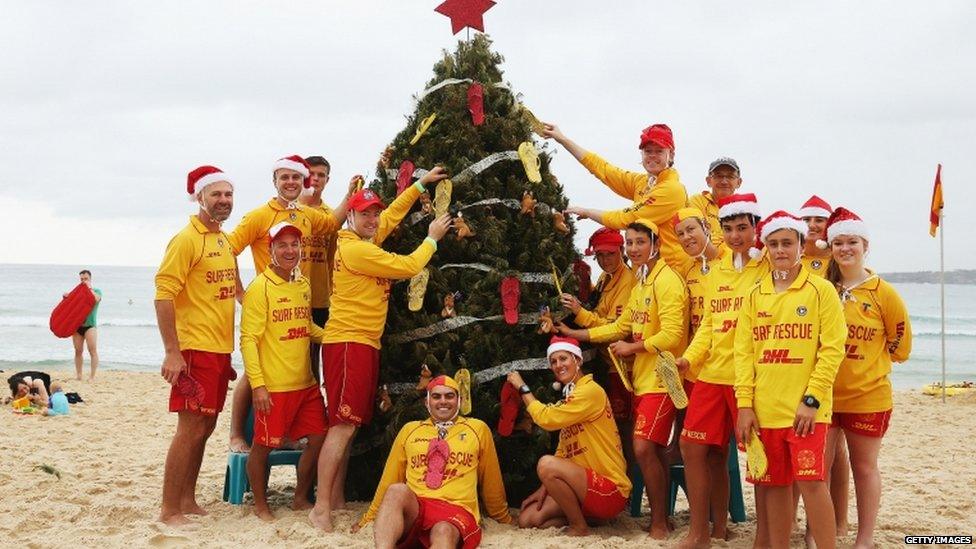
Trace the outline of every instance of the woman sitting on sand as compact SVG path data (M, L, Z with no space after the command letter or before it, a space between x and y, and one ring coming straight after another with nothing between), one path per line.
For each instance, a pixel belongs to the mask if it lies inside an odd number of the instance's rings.
M28 397L34 407L47 407L49 402L49 395L51 379L49 375L45 373L36 371L24 371L13 375L7 380L11 391L11 396L5 399L5 405L17 399Z
M588 535L588 521L603 521L613 518L625 508L632 485L627 476L620 438L607 395L602 387L594 381L592 375L582 375L582 354L577 340L556 336L551 339L547 354L551 368L557 380L563 387L564 399L554 404L545 405L536 399L517 371L509 373L507 381L518 389L534 422L546 430L560 430L559 443L554 455L543 456L536 466L542 485L522 503L518 519L521 528L562 526L568 524L567 534L577 536Z
M893 405L891 384L889 378L893 362L902 362L908 359L911 350L912 338L909 314L897 291L865 266L865 257L868 250L868 233L866 225L857 215L843 208L837 208L829 218L826 233L832 256L825 278L837 287L844 309L848 332L845 357L838 370L833 389L833 420L828 436L828 448L832 448L837 437L846 436L857 499L858 529L854 548L873 547L873 534L880 505L881 479L878 467L878 457L883 437L888 427Z

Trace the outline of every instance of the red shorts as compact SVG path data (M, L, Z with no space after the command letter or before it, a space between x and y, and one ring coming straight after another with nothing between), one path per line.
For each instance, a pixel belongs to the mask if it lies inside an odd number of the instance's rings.
M590 469L586 469L587 477L587 491L582 506L582 512L586 518L598 520L607 520L615 517L626 508L629 499L623 496L614 482Z
M459 531L461 540L460 545L463 549L473 549L479 545L482 535L480 527L472 515L464 508L438 499L418 497L419 511L417 517L409 531L405 534L397 544L398 549L414 548L419 546L431 547L430 531L438 522L448 522Z
M364 344L351 342L323 344L322 348L325 379L325 385L328 403L328 425L346 423L361 426L369 423L372 418L379 371L379 350Z
M619 422L627 421L631 419L632 411L632 402L633 398L630 392L626 388L621 380L619 375L614 370L608 373L607 394L615 420Z
M171 387L169 403L169 412L175 412L188 411L202 415L215 416L222 411L226 398L229 381L236 378L236 373L231 366L231 354L194 350L183 350L181 353L186 364L185 373L202 386L204 395L199 405L183 396L178 390L176 384Z
M834 412L832 418L832 426L843 428L844 431L863 436L877 438L883 437L888 428L892 411L892 409L880 412L851 413Z
M669 441L676 410L674 405L667 393L650 393L634 396L634 425L633 436L651 441L665 447Z
M690 398L681 435L682 439L690 442L707 445L726 446L730 440L737 417L738 409L733 386L715 384L703 381L698 381Z
M284 436L294 441L306 436L324 434L327 429L325 418L327 413L318 387L314 386L304 389L270 393L272 405L269 413L255 412L253 442L267 447L276 448L281 445Z
M786 486L796 481L821 481L825 479L825 448L828 423L816 423L813 433L804 437L798 437L792 427L776 428L761 428L759 436L764 446L768 462L767 474L760 479L754 479L747 475L747 480L757 485Z

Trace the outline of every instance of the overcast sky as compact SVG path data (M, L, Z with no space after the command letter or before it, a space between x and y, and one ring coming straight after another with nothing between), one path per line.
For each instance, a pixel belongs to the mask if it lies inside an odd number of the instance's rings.
M372 172L378 153L402 127L442 50L456 47L448 19L432 11L440 1L293 1L69 2L0 0L0 209L0 226L9 244L0 247L0 262L131 265L156 265L170 236L183 226L192 210L185 197L185 173L200 164L216 164L236 180L235 212L224 228L233 229L241 215L272 196L270 165L280 156L322 154L333 163L333 175L326 199L334 204L352 173ZM505 77L539 118L559 124L569 137L621 166L639 170L638 134L650 122L667 122L675 132L678 171L690 195L703 189L707 162L720 155L734 156L743 168L743 190L757 193L763 210L797 209L812 192L860 213L872 228L870 264L883 271L938 269L938 241L928 236L927 212L937 162L942 162L947 207L946 268L976 268L974 158L976 143L976 3L970 1L670 2L500 0L485 15L486 28L504 59ZM605 209L624 205L561 149L552 166L573 204ZM579 247L596 225L581 224Z

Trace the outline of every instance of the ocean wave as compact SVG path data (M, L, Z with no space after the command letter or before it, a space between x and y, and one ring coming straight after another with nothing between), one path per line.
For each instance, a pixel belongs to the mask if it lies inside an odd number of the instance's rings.
M28 317L18 316L4 317L0 316L0 327L49 327L49 317ZM107 319L98 322L98 326L129 327L156 327L157 325L155 321L144 319Z
M945 333L946 337L961 338L976 338L976 330L963 330L947 329ZM914 337L940 337L942 332L937 328L932 329L927 329L921 330L913 329L912 333Z

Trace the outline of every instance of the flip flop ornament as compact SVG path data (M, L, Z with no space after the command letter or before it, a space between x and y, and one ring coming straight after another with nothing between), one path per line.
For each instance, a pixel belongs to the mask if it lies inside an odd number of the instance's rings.
M404 160L401 164L398 171L396 182L397 196L399 196L411 183L415 167L412 161L408 160Z
M438 114L433 113L422 121L418 127L415 134L411 139L409 143L411 145L415 145L424 134L429 128L435 120Z
M674 355L670 352L657 350L658 354L658 358L656 368L656 372L659 378L663 383L676 408L683 409L687 407L688 403L688 397L684 390L680 374L675 363Z
M474 82L469 87L467 91L468 106L472 119L473 126L481 126L484 122L484 111L483 88L480 83Z
M419 312L423 307L424 297L430 277L430 269L424 268L416 275L410 279L408 290L408 309L412 312Z
M531 141L525 141L520 144L518 148L518 155L521 161L528 180L533 183L541 183L542 179L540 170L541 166L541 160L539 159L538 152Z
M435 191L435 195L433 203L434 216L437 218L442 216L448 213L450 207L453 184L450 179L444 179L437 184Z

